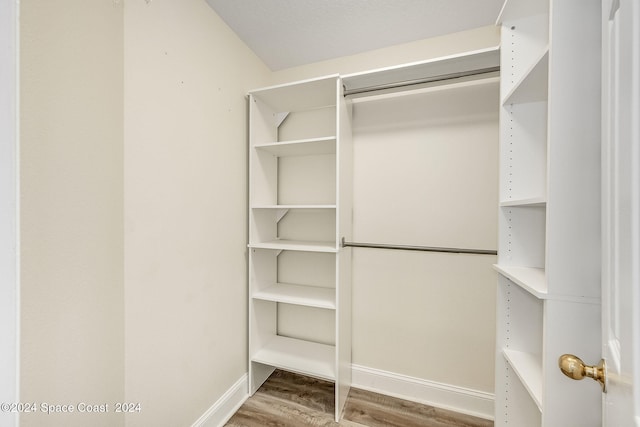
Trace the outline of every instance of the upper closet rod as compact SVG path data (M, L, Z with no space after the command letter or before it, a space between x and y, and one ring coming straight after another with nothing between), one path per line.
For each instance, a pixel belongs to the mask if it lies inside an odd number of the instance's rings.
M495 66L486 68L445 74L418 79L408 80L405 81L388 83L353 89L344 88L344 97L351 95L398 88L409 86L436 82L449 80L464 77L492 73L500 71L500 66Z
M496 250L471 249L440 247L417 246L407 245L374 244L372 243L366 243L346 242L343 236L341 243L342 247L378 248L381 249L392 249L407 250L431 252L450 253L475 254L486 255L498 255Z

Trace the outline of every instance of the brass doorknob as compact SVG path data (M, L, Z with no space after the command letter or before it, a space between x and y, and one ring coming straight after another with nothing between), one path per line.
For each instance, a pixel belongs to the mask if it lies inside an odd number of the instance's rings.
M602 388L602 392L606 392L606 364L603 358L597 365L593 366L585 365L583 361L577 356L570 354L565 354L559 357L558 363L561 371L568 377L575 380L581 380L586 377L591 378L599 382Z

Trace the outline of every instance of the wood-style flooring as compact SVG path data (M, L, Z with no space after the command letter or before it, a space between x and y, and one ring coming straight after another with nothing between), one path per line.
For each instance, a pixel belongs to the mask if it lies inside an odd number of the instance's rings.
M350 390L342 420L338 424L334 420L334 384L329 382L280 370L276 370L257 392L245 402L227 423L226 427L300 427L304 426L327 427L341 426L348 427L493 427L493 422L478 418L354 388Z

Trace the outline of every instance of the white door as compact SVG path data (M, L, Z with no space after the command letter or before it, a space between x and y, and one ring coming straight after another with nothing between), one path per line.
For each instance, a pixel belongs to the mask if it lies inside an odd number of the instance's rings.
M602 326L603 357L607 364L607 392L603 396L603 427L640 427L640 145L640 0L603 0L603 159L602 168L603 236Z

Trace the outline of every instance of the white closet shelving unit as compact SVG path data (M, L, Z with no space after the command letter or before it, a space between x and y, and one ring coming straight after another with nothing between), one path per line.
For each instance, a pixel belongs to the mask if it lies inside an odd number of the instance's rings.
M335 382L335 419L340 419L351 383L351 247L342 247L341 241L352 241L352 182L353 152L350 121L351 115L350 102L346 96L366 96L372 91L393 92L456 80L496 77L499 65L499 48L495 47L434 59L343 76L335 75L250 91L249 170L249 390L252 395L276 368L287 370ZM303 312L304 321L293 334L288 322L281 322L284 311L295 310L297 320ZM323 329L315 324L319 320L336 323L331 338L309 339Z
M250 91L250 128L249 299L249 348L250 394L254 393L275 369L279 368L335 382L335 418L339 420L351 383L351 250L340 246L341 237L351 237L351 181L352 155L350 115L339 75L326 77ZM288 336L280 330L279 311L284 304L306 310L327 310L336 324L331 342L317 342L301 336ZM292 266L285 260L287 253L294 253L297 269L301 269L299 259L304 261L300 283L288 283L281 280Z
M600 393L588 384L577 384L564 377L557 366L558 357L564 353L574 353L591 360L599 360L600 346L600 165L600 3L596 0L506 0L498 22L501 26L500 199L499 212L499 254L496 269L499 274L497 312L496 389L495 426L587 427L600 425Z

